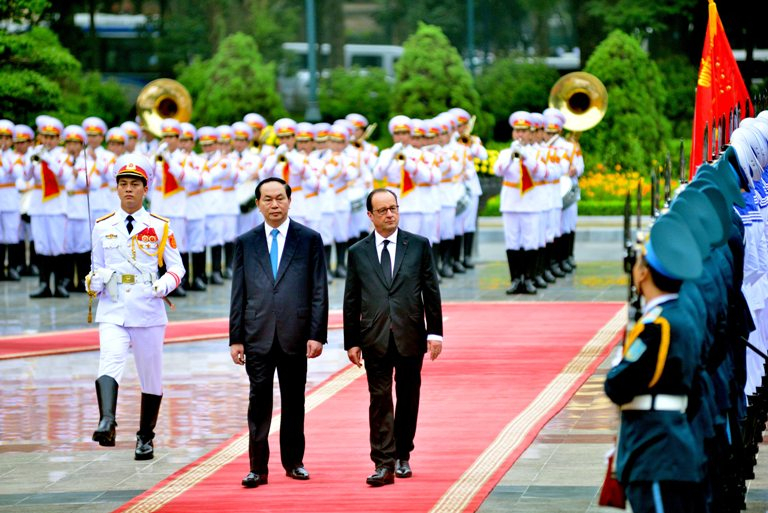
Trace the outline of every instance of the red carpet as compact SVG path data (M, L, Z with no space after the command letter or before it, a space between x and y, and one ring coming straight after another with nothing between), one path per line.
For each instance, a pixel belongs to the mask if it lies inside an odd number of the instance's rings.
M427 512L452 512L473 511L554 414L561 409L612 348L625 324L626 312L620 303L466 303L444 305L445 339L443 355L435 362L425 361L419 426L411 461L415 477L379 489L368 488L364 478L374 470L369 457L367 416L368 394L363 371L349 366L308 394L306 424L307 449L304 461L313 478L307 482L295 482L284 476L279 461L278 414L273 417L269 484L255 489L242 489L239 481L248 472L247 433L240 433L211 453L173 475L119 509L126 512L191 512L204 508L208 512Z
M98 327L93 327L88 329L59 331L25 335L0 336L0 360L6 359L96 350L99 348ZM228 318L221 317L212 319L169 322L166 332L165 343L173 343L215 339L228 337ZM341 311L330 312L329 323L330 328L340 328L342 324Z

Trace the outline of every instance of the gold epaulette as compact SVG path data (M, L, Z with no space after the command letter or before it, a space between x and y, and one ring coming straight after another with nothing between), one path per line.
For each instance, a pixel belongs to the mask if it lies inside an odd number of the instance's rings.
M96 222L97 223L107 219L115 215L115 212L111 212L113 213L108 214L97 219Z
M153 213L150 213L151 216L161 220L167 223L171 222L170 221L169 218L164 217Z

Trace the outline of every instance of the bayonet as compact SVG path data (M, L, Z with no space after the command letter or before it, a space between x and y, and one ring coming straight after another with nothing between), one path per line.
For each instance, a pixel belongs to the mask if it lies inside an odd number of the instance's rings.
M685 161L683 140L681 138L680 142L679 159L679 176L680 184L686 184L688 181L685 171Z
M666 162L664 172L664 208L667 209L669 208L671 200L671 156L669 152L667 152L666 157Z

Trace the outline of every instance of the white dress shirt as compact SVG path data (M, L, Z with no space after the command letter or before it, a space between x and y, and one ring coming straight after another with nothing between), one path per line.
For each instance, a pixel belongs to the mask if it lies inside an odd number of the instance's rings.
M277 228L279 232L277 236L278 250L278 270L286 240L290 218L286 218L286 220L279 226ZM267 253L270 254L272 242L272 233L273 227L265 222L264 225L266 234L267 246Z

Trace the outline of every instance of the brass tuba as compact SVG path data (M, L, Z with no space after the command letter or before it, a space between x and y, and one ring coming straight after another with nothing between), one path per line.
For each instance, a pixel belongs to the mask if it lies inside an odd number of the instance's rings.
M181 122L189 122L192 112L192 100L190 94L182 84L174 80L162 78L152 81L141 90L136 102L136 110L142 126L156 137L161 138L161 130L160 126L163 119L173 118Z
M583 132L592 128L600 122L606 113L608 97L607 90L601 81L593 75L585 72L572 72L561 77L551 89L549 99L549 107L557 108L564 114L566 119L564 127L572 132Z

